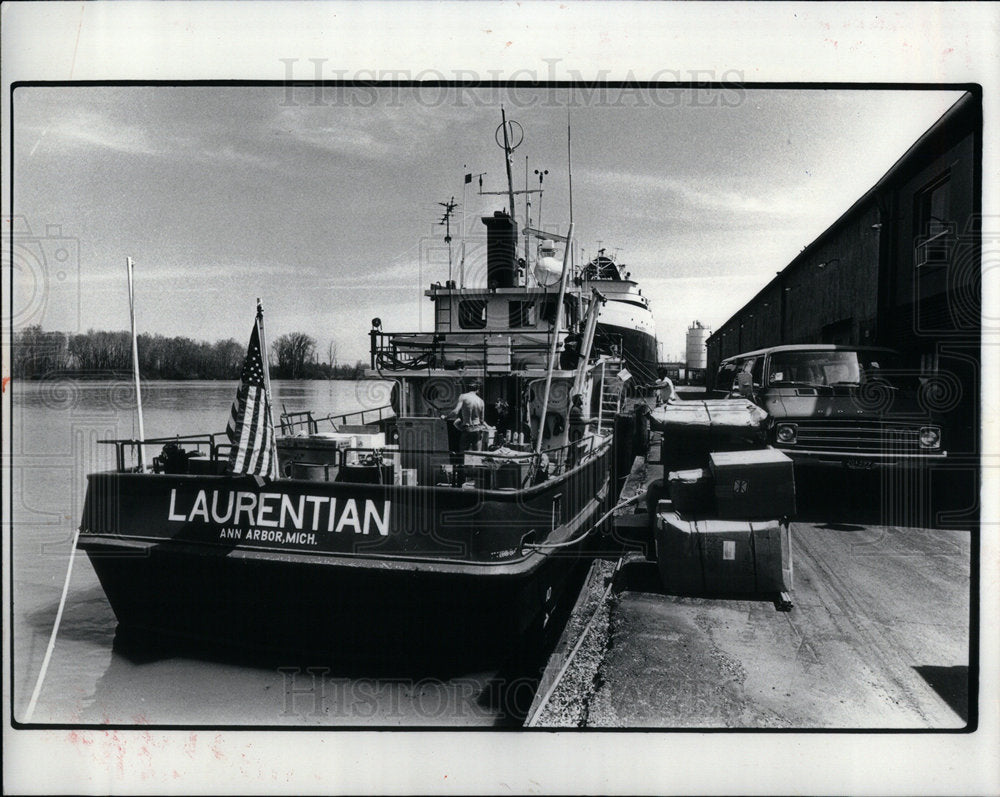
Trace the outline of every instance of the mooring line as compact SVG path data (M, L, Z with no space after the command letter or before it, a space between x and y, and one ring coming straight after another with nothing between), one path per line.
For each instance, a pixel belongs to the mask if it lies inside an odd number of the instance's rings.
M549 543L525 543L522 547L526 549L541 549L565 547L579 543L587 537L591 532L595 530L611 515L617 510L646 496L646 492L641 492L617 504L609 510L585 532L581 535L575 538L565 541Z
M30 722L38 700L52 655L68 592L80 530L78 526L74 534L66 576L56 616L40 672L25 714L24 723Z

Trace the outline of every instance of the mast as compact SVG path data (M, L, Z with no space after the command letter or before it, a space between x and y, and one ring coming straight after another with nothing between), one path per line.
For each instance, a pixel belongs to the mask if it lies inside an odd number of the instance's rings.
M445 208L443 216L438 226L446 226L446 235L444 239L448 245L449 261L449 282L452 281L452 248L451 246L452 238L450 234L450 219L452 214L456 207L453 195L448 202L439 202L438 204Z
M138 358L133 281L133 261L132 257L126 257L127 268L131 331L133 370L138 421L139 442L138 447L138 460L140 472L145 471L144 450L144 425L140 385L139 362Z
M463 168L465 176L463 180L462 223L462 239L459 269L459 287L464 287L464 271L466 246L467 228L467 192L468 186L471 181L471 174L464 171L467 167L467 163Z
M571 227L573 223L573 202L572 179L571 137L570 113L567 109L567 146L568 168L569 207L569 216Z
M510 206L510 216L513 221L515 215L514 194L512 182L511 148L508 133L508 125L503 107L501 106L503 135L503 145L505 153L505 161L509 200Z
M537 169L533 171L538 177L539 184L538 195L539 193L538 211L536 221L537 229L542 230L542 209L543 185L544 175L548 174L548 169L540 170Z
M571 221L564 250L563 265L552 338L550 343L549 360L546 377L541 415L535 449L536 454L540 453L543 439L548 404L550 399L552 375L554 370L559 338L559 332L562 326L564 297L568 280L571 245L573 239L574 225Z
M531 227L530 210L530 195L528 183L528 157L525 155L525 180L524 184L525 188L525 224L524 247L525 275L526 280L529 266L529 242L526 230Z

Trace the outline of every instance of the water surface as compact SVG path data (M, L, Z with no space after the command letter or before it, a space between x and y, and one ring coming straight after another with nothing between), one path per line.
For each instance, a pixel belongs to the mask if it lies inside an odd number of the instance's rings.
M407 667L405 662L386 663L376 668L322 661L285 661L223 651L136 648L116 632L116 619L86 555L77 552L67 604L33 723L233 725L493 725L510 721L504 714L525 712L532 697L526 682L500 674L504 665L463 670L460 662L442 666ZM42 663L68 564L73 534L81 518L87 472L114 468L114 447L96 444L99 439L139 437L133 389L129 381L86 381L59 379L9 385L12 395L12 541L13 699L15 719L22 720ZM144 382L142 392L146 438L224 432L235 390L234 382ZM318 416L380 406L388 402L387 383L340 381L275 381L272 386L276 410L313 410Z

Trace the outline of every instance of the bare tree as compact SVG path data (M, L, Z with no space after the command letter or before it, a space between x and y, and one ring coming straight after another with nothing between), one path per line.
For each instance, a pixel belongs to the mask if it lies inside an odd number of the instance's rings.
M306 365L315 361L316 340L305 333L293 332L281 336L274 341L273 348L277 358L277 369L279 377L295 379L302 378L306 375Z

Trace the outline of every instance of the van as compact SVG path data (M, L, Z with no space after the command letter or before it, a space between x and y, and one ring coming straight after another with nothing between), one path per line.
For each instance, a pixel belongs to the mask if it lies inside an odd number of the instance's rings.
M714 396L747 398L768 412L767 435L768 443L799 462L860 468L900 467L947 457L940 422L931 410L933 399L924 395L924 380L917 372L900 368L898 353L887 348L818 344L782 345L744 353L722 360L716 377Z

